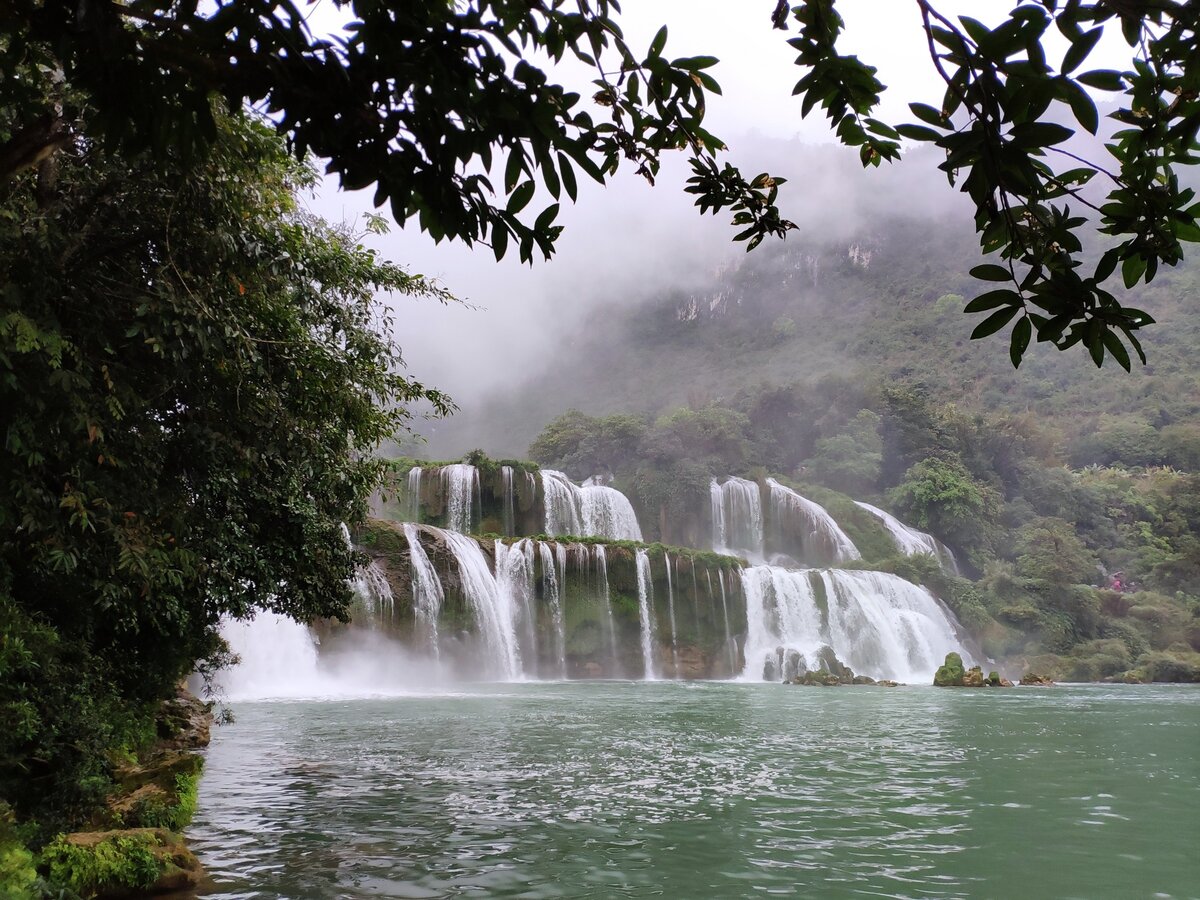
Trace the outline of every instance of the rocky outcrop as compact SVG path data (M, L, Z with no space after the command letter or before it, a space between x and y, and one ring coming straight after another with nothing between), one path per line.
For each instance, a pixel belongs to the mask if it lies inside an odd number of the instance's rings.
M175 696L163 703L156 718L157 741L137 755L113 761L113 778L116 784L104 807L93 817L91 830L59 835L41 854L40 868L54 886L66 888L85 900L92 898L140 897L196 889L203 877L202 868L178 832L190 822L195 810L199 780L204 760L196 751L208 745L212 720L211 703L204 703L181 687Z
M79 832L60 836L41 853L42 861L53 884L67 888L82 898L117 898L149 896L193 889L199 886L203 873L198 860L184 844L181 836L163 828L138 828L116 830Z
M817 655L822 667L816 670L800 670L785 682L794 685L830 687L848 685L896 687L899 683L889 680L876 680L868 676L856 674L838 659L831 648L825 646Z
M952 652L947 655L943 664L936 672L934 678L934 685L940 687L1011 687L1012 683L993 670L986 678L983 674L981 667L975 666L967 669L959 653Z
M1023 686L1050 686L1056 683L1048 676L1032 672L1023 675L1018 683Z

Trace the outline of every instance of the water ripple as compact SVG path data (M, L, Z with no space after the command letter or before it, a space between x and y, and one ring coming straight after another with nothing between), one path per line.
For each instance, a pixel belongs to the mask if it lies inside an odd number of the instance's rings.
M216 731L191 840L213 877L218 898L515 897L746 897L762 895L924 897L1004 896L1198 896L1194 849L1198 842L1200 693L1151 687L1091 688L976 693L919 689L803 689L741 684L554 684L514 685L434 696L239 705L237 724Z

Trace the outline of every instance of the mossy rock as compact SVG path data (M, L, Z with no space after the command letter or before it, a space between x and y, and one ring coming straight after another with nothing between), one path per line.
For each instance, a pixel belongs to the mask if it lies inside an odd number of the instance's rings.
M152 755L144 764L125 767L117 771L119 789L108 800L104 814L93 821L95 825L131 828L164 828L178 831L190 823L196 808L198 785L204 762L203 757L191 752L167 750Z
M203 873L198 860L184 845L179 835L161 827L123 830L84 832L61 835L41 852L41 868L51 884L72 891L85 899L154 894L193 889L199 885Z
M953 686L963 686L966 672L963 661L960 654L956 652L947 653L944 663L937 671L934 678L934 685L942 687Z

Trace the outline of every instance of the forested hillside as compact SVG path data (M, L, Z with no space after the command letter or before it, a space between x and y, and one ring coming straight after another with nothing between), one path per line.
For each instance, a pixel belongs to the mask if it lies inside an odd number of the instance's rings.
M707 289L666 294L601 311L570 348L570 359L552 360L547 370L442 430L433 449L448 457L476 445L521 453L532 437L531 457L579 478L610 472L635 501L647 533L666 539L661 522L686 522L706 502L709 479L726 475L781 475L841 517L853 517L851 498L879 504L956 549L968 577L938 589L994 654L1036 661L1059 677L1086 679L1120 676L1177 680L1200 676L1200 474L1200 388L1193 356L1200 316L1194 306L1196 269L1168 271L1137 302L1159 321L1145 336L1149 364L1128 374L1111 363L1098 371L1085 356L1036 345L1014 371L1001 343L969 341L973 320L961 314L975 251L972 237L945 224L895 217L852 238L820 239L814 232L757 251L713 273ZM910 562L875 559L872 564L901 569ZM908 571L915 578L938 580L932 572Z
M526 378L507 376L484 403L464 402L463 415L438 427L428 451L444 457L481 444L511 453L523 453L530 436L568 407L592 414L624 411L655 415L676 406L735 401L739 394L762 385L807 384L830 378L911 384L966 409L1034 413L1071 442L1072 460L1080 464L1115 462L1110 444L1127 445L1133 435L1144 450L1138 464L1180 464L1181 427L1195 422L1200 408L1200 377L1193 362L1200 317L1195 301L1200 271L1195 265L1164 271L1153 284L1139 290L1137 303L1158 321L1142 334L1150 364L1126 374L1111 361L1098 371L1084 354L1033 344L1019 370L1013 370L1002 341L970 342L969 335L979 318L961 314L976 285L965 272L978 261L978 246L957 220L906 219L898 214L848 234L840 223L827 229L837 237L822 238L822 221L811 221L803 232L716 264L701 289L654 294L632 303L621 297L595 311L586 327L543 354L544 366L530 371L523 359L512 366ZM830 223L845 217L841 210L830 209Z

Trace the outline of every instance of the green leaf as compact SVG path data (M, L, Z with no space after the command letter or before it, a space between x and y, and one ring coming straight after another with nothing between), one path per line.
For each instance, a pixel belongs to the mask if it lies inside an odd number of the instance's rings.
M940 133L928 127L912 124L903 124L896 126L895 131L904 137L914 140L928 142L937 142L942 136Z
M507 228L502 222L494 222L492 228L492 249L496 260L499 261L504 257L507 248L509 234Z
M1102 35L1104 30L1101 25L1089 31L1081 34L1072 40L1071 45L1064 55L1061 71L1064 75L1074 71L1088 56Z
M1010 289L1000 289L987 292L975 298L966 305L963 311L970 314L987 311L1003 305L1014 306L1019 306L1021 297L1018 293Z
M559 204L555 203L550 205L539 214L534 225L534 231L539 232L546 231L557 216L559 211Z
M1076 84L1068 82L1070 84L1068 101L1073 113L1080 125L1093 135L1097 133L1099 122L1099 114L1095 102L1088 93Z
M1126 258L1122 263L1122 276L1123 282L1126 288L1131 288L1136 285L1146 271L1148 263L1145 257L1139 254L1133 254Z
M1013 306L995 312L976 327L970 336L970 340L977 340L994 334L1010 322L1019 312L1019 307Z
M926 123L938 127L945 128L947 124L940 110L926 104L920 103L910 103L909 107L912 112L917 118Z
M659 30L652 42L649 52L649 56L654 57L660 57L667 41L668 31L667 26L663 25Z
M1012 275L1009 270L1001 266L994 264L981 264L971 269L969 274L974 278L981 280L995 282L1007 282L1012 280Z
M1103 344L1117 361L1127 372L1131 371L1131 363L1129 355L1120 339L1111 329L1105 328L1102 333Z
M1122 73L1112 70L1093 70L1077 76L1076 80L1085 85L1099 90L1111 92L1120 92L1124 90L1124 83Z
M520 213L528 204L534 195L535 187L533 180L527 180L515 189L510 196L506 208L506 212L513 215Z
M1015 126L1010 133L1015 146L1028 149L1052 146L1070 139L1075 133L1073 129L1056 123L1046 122L1030 122Z
M1013 330L1010 342L1010 359L1014 367L1018 369L1032 337L1032 326L1028 317L1023 317L1016 325Z

